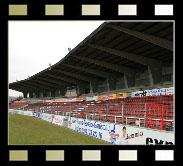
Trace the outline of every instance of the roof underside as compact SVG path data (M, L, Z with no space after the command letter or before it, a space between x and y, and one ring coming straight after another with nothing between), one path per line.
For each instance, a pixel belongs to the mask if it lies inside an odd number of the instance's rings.
M60 89L62 87L72 86L77 85L85 85L92 81L96 81L100 82L106 80L106 78L115 77L120 77L123 73L128 72L134 71L138 72L146 70L148 65L144 64L132 59L121 56L121 53L129 53L135 57L136 56L142 57L145 59L153 59L158 62L161 62L165 64L169 64L173 63L173 22L105 22L76 47L72 50L62 59L56 64L51 67L51 70L48 68L34 75L28 79L23 80L12 83L9 84L9 88L15 90L23 92L26 91L44 91ZM113 51L117 51L117 53L111 52L111 48ZM115 69L120 68L120 71Z

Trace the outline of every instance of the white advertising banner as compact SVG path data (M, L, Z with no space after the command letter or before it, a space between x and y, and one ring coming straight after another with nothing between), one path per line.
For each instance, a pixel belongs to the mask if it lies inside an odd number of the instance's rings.
M169 87L171 88L167 88L155 89L149 90L139 91L133 92L131 93L131 97L137 97L146 96L150 96L165 95L174 94L174 87Z
M131 97L139 97L143 95L143 91L135 91L137 92L132 92L131 95Z
M83 98L69 98L65 100L67 101L65 102L73 102L76 101L74 102L79 101L83 101Z
M146 90L147 93L146 96L153 96L162 95L166 95L166 88L162 88L164 89L158 89Z
M83 98L61 98L54 101L61 102L70 102L83 101Z
M12 109L9 109L8 112L14 114L16 113L16 110Z
M18 114L24 115L24 111L22 110L18 110L17 113Z
M54 114L42 113L42 119L52 123L54 116Z
M23 114L25 113L21 110L19 110L9 109L9 113L16 114Z
M95 97L86 97L86 101L97 101L97 96L93 96Z
M167 88L167 95L174 94L174 87L169 87L171 88Z
M103 95L103 100L115 99L113 97L113 95Z
M53 122L52 123L62 126L63 126L64 121L65 117L66 116L55 115L53 119Z
M119 125L108 123L104 123L91 120L87 120L78 118L79 119L71 117L68 122L68 128L69 128L76 131L96 138L104 140L113 144L117 144L136 145L151 145L151 144L155 145L159 144L164 145L169 145L174 144L174 133L170 132L155 130L130 126Z
M52 100L45 100L45 102L52 102Z
M33 116L33 112L31 111L24 111L24 115L31 116Z

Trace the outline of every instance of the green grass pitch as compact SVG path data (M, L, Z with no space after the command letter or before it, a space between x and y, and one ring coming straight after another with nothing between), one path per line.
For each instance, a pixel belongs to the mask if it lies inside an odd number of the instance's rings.
M81 134L63 127L52 124L43 120L38 119L34 117L32 117L21 115L13 114L9 114L9 145L102 145L109 144L109 143Z

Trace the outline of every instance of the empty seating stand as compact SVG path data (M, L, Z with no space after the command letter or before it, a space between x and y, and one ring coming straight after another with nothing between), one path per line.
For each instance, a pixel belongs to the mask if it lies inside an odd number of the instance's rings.
M97 101L63 102L55 102L33 103L23 103L25 104L15 103L11 104L12 107L16 105L17 106L24 106L24 110L45 112L46 113L59 115L75 117L80 118L84 118L103 121L107 121L117 123L125 123L131 125L136 125L137 120L140 126L148 127L145 124L147 120L146 115L146 104L163 104L164 107L163 112L163 121L164 129L168 130L173 127L174 111L174 104L173 95L162 95L160 96L155 96L133 97L129 97L125 98ZM159 122L157 120L159 116L157 113L153 118L151 123L156 123L158 129Z
M17 102L10 104L9 108L12 109L18 109L23 107L27 105L29 103L25 102L20 102L16 103Z
M167 129L165 128L169 129L172 128L173 124L174 114L174 104L173 95L162 95L158 96L151 96L139 97L127 98L125 101L125 111L126 117L129 116L143 118L143 115L145 119L143 112L146 108L145 105L148 104L163 104L164 107L163 114L164 128ZM153 123L157 122L156 121L156 117L154 115L154 119ZM144 123L144 120L142 120L141 123ZM132 105L134 106L130 106L130 104ZM139 112L138 110L139 108Z

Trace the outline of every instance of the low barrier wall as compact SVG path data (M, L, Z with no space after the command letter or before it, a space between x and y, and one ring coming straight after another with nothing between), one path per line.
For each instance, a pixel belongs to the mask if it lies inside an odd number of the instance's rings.
M52 123L54 116L54 114L42 113L42 116L40 118L49 122Z
M31 111L24 111L23 115L32 116L33 116L33 112Z
M144 128L135 127L127 125L128 126L122 125L118 125L110 123L104 123L91 120L87 120L78 118L79 119L71 117L68 122L68 128L69 128L78 132L80 132L93 137L104 140L113 144L118 144L139 145L153 145L157 144L166 145L170 145L174 144L174 133L170 132L155 130Z

